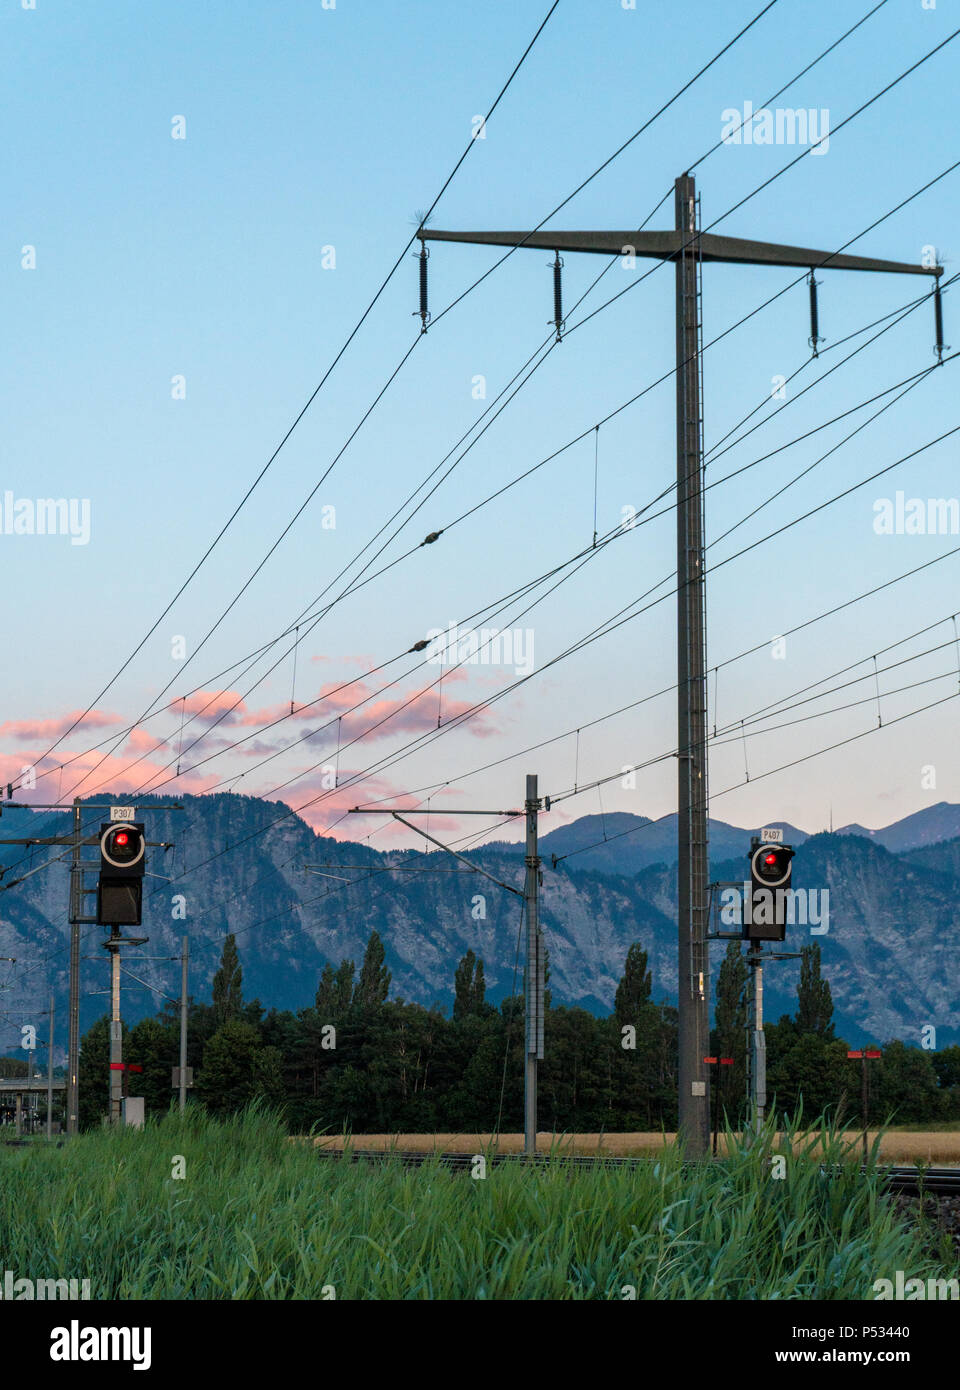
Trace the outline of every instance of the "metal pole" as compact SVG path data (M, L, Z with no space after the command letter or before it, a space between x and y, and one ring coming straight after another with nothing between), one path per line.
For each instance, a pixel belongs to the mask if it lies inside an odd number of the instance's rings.
M720 1091L720 1078L722 1074L718 1055L714 1077L714 1108L712 1154L716 1158L718 1150L718 1138Z
M122 1026L120 1014L120 965L119 946L110 946L111 962L111 1012L110 1035L110 1120L113 1125L120 1125L122 1118L123 1075L122 1066Z
M766 1104L766 1072L765 1039L763 1028L763 984L762 941L754 942L754 949L748 957L752 973L752 982L748 1026L750 1036L748 1040L748 1054L750 1095L756 1130L760 1129L764 1119Z
M536 1152L537 1120L537 1079L538 1061L543 1058L543 1021L544 967L542 939L539 927L539 891L540 859L538 853L538 779L536 775L526 775L526 856L525 901L526 927L525 1028L524 1155L533 1156Z
M709 1069L701 1062L708 1044L707 839L706 694L705 669L701 408L700 394L699 291L699 255L695 180L686 173L675 182L675 227L682 246L676 258L677 533L678 664L678 784L679 1128L682 1142L693 1157L708 1153L710 1142Z
M52 1099L54 1056L54 1028L55 1006L54 996L50 995L49 1030L47 1086L46 1135L49 1140L52 1136Z
M187 1038L188 1020L188 937L184 936L182 940L182 957L180 1016L180 1041L179 1064L180 1068L179 1085L179 1108L182 1113L185 1108L186 1098Z
M868 1149L868 1080L866 1048L864 1048L861 1062L862 1072L862 1099L863 1127L862 1142L864 1163L867 1163Z
M80 867L81 851L81 802L75 797L73 805L72 849L70 887L70 945L68 1023L68 1053L66 1107L66 1133L74 1136L78 1131L79 1094L78 1089L79 1055L79 980L80 958L80 918L83 914L82 871Z

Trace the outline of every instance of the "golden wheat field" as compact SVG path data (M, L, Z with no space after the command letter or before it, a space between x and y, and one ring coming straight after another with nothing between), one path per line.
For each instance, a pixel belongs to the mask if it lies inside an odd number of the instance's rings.
M523 1149L523 1135L518 1133L494 1135L477 1133L439 1133L435 1134L369 1134L348 1136L352 1147L361 1150L387 1150L393 1148L407 1151L473 1153L493 1148L502 1153L520 1153ZM640 1156L655 1154L676 1141L675 1133L607 1133L555 1135L541 1131L537 1141L538 1151L583 1155ZM919 1162L943 1166L960 1165L960 1130L952 1131L887 1131L881 1139L880 1156L885 1162L911 1164ZM346 1139L340 1134L314 1137L318 1146L341 1149ZM848 1134L852 1158L861 1153L862 1131L849 1130ZM876 1130L867 1132L870 1145L876 1137ZM725 1147L722 1134L719 1139L720 1152Z

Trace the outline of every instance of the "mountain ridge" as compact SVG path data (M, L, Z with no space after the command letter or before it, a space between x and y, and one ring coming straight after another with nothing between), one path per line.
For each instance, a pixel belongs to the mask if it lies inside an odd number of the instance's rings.
M177 842L168 855L152 850L144 892L144 934L149 936L148 957L129 968L153 989L125 980L124 1016L134 1021L177 992L180 937L190 936L191 994L207 999L226 932L235 933L244 971L244 993L270 1007L297 1009L311 1003L325 961L360 960L372 929L384 940L395 995L424 1004L450 1005L455 965L469 948L484 958L490 999L497 1001L513 990L520 913L515 896L470 873L387 873L401 861L438 869L453 863L440 851L386 851L319 835L281 803L223 793L183 799L183 813L159 811L142 802L150 838ZM838 1027L851 1037L920 1039L921 1028L933 1023L942 1042L960 1033L960 1007L951 963L960 944L960 837L939 841L930 837L950 825L952 808L942 803L899 834L918 847L895 854L874 837L838 832L794 833L796 886L830 890L829 929L820 937L793 927L787 949L818 939L836 1004ZM676 873L662 858L633 872L612 872L571 851L553 867L551 844L582 846L596 834L597 817L585 817L542 837L544 873L541 913L549 951L553 1002L609 1012L629 945L638 939L648 951L656 999L676 1000ZM0 955L17 957L0 978L5 1020L0 1026L0 1052L17 1043L15 1024L38 1021L51 991L65 999L68 955L66 864L61 862L0 897ZM106 954L99 951L103 928L83 927L82 1028L106 1011ZM729 843L731 854L710 860L713 879L741 879L751 830L728 826L711 841L716 854ZM522 885L523 846L494 843L467 854L504 882ZM783 960L766 972L767 1018L794 1008L798 962ZM304 865L327 865L364 865L335 881L304 872ZM69 831L69 813L42 819L44 835ZM617 848L651 831L600 842L613 864ZM31 852L9 846L7 864ZM719 969L720 948L712 955L712 971Z

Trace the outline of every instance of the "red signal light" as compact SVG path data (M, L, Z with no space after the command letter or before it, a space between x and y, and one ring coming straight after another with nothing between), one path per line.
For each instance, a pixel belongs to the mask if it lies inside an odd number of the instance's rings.
M769 866L775 865L777 862L777 858L775 853L771 852L764 856L764 863Z
M118 831L115 837L115 843L118 845L126 845L129 840L129 834L125 831Z

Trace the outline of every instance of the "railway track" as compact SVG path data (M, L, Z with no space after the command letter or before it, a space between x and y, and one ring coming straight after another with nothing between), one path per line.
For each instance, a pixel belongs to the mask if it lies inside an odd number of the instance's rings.
M922 1170L912 1166L891 1166L884 1169L884 1185L891 1194L909 1196L946 1196L960 1198L960 1168L930 1168ZM472 1153L434 1153L418 1151L386 1150L343 1150L318 1149L319 1156L331 1160L368 1163L399 1161L406 1167L417 1168L435 1160L450 1171L472 1171L476 1156ZM539 1167L558 1167L564 1169L633 1169L646 1167L656 1162L654 1158L617 1156L594 1157L585 1155L539 1155L532 1159L520 1154L497 1154L486 1158L494 1167L535 1165Z
M921 1172L914 1167L894 1167L887 1170L885 1180L889 1191L898 1194L916 1196L923 1194L934 1196L946 1196L960 1198L960 1169L952 1168L929 1168Z

